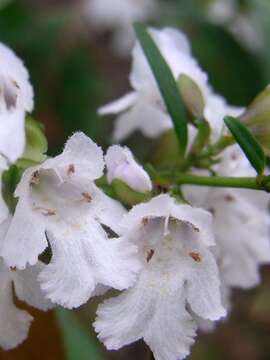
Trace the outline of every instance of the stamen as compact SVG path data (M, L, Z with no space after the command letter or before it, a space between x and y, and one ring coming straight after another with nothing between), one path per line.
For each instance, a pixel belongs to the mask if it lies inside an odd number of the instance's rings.
M199 232L200 232L200 229L197 227L192 223L187 221L184 221L184 223L191 227L194 231Z
M34 211L38 211L41 212L42 215L47 216L51 216L56 215L56 211L54 210L49 209L41 207L36 207L35 206Z
M147 259L146 257L147 262L149 262L153 256L155 252L153 249L150 249L147 253Z
M228 194L226 194L224 198L225 198L225 201L230 202L234 201L235 199L232 195Z
M149 218L148 217L144 217L142 220L142 224L145 226L149 224Z
M85 201L89 203L92 201L92 196L87 192L83 192L82 195Z
M69 175L71 175L75 173L75 165L74 164L70 164L68 168L67 173Z
M36 170L32 175L30 182L30 185L38 185L40 182L40 174L38 170Z
M202 260L201 255L199 253L195 252L190 252L189 255L195 262L201 262Z

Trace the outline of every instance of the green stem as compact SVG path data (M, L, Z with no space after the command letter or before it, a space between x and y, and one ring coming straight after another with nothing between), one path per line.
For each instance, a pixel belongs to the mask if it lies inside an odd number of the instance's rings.
M266 188L256 178L252 177L226 177L204 176L199 176L187 174L177 174L176 177L176 182L178 185L182 185L186 184L195 185L215 187L220 187L243 188L248 189L261 190L266 191Z

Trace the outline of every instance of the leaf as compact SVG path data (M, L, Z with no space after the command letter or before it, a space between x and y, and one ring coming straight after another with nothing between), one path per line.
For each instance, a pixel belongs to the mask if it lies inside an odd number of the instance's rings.
M101 348L95 339L90 336L90 332L85 329L83 325L78 320L73 312L64 309L59 308L55 312L62 335L67 360L74 360L78 359L83 360L102 360Z
M134 27L138 39L151 68L162 96L167 108L167 110L171 117L178 140L181 153L184 154L186 149L188 136L187 127L187 122L185 110L179 93L177 84L171 71L168 65L164 59L155 43L146 29L144 25L136 23Z
M264 152L261 146L250 132L246 127L246 126L236 119L231 117L227 117L223 120L233 135L236 141L240 146L251 164L259 175L263 173L265 166L266 161Z
M256 56L241 46L228 31L220 26L207 23L200 22L193 24L189 24L190 35L192 46L192 51L194 56L198 61L201 66L208 74L210 83L216 91L224 96L232 104L241 106L250 102L265 85L261 65Z

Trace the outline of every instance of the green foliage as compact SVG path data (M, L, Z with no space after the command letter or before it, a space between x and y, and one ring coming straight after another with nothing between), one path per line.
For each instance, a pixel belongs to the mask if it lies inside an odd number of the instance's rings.
M226 125L230 130L234 137L236 141L240 146L251 164L259 175L263 174L266 162L265 155L263 150L261 146L246 127L243 123L236 119L231 117L226 117L224 120Z
M43 126L32 118L28 117L25 122L26 140L26 146L23 156L22 154L22 159L32 161L38 163L44 161L46 157L45 155L48 149L48 145Z
M127 184L122 181L118 179L114 179L111 185L118 200L119 200L124 204L128 206L132 206L140 203L143 202L149 201L151 198L151 193L141 193L130 188Z
M8 207L9 207L10 211L14 211L16 206L17 202L13 195L18 183L19 183L22 174L20 170L16 165L12 165L9 169L3 172L2 177L2 191L3 197Z
M235 40L233 36L220 26L200 22L191 24L191 40L193 53L201 65L209 75L209 81L217 92L225 96L230 103L237 105L244 105L250 102L265 85L263 78L263 72L258 59L246 50Z
M66 357L67 360L100 360L103 358L100 350L96 340L90 337L90 332L86 330L76 317L75 314L70 311L63 309L56 309L56 314L61 331L65 349Z
M190 151L192 155L200 155L202 149L208 144L210 139L211 131L209 124L207 121L202 120L197 122L197 133L192 145L191 150L192 151Z
M93 136L97 130L98 119L96 113L96 109L97 95L99 91L99 86L92 69L93 69L93 64L92 64L85 48L75 48L69 50L62 59L55 70L56 83L55 90L55 94L53 102L53 107L58 118L63 127L65 137L77 130L81 130L87 134Z
M187 121L184 106L183 106L176 82L170 69L150 35L142 24L136 24L135 27L136 34L151 68L154 75L163 98L174 125L175 131L178 138L181 153L184 154L186 149L188 136L187 129Z

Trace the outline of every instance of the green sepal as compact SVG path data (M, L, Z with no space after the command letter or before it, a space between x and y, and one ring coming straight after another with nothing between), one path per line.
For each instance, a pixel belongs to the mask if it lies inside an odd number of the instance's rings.
M25 150L21 158L21 159L25 160L29 160L31 162L38 163L43 162L46 158L45 154L48 149L48 145L47 140L44 134L44 130L42 124L41 124L32 118L28 116L25 123L26 139L26 145Z
M193 116L198 119L203 119L204 113L205 103L203 95L199 87L190 77L185 74L181 74L178 79L178 82L177 80L179 90L184 103L186 107Z
M8 170L4 171L2 175L2 194L5 201L7 205L12 213L15 209L17 203L17 199L14 197L14 193L17 186L21 178L22 172L16 165L11 165Z
M244 152L250 163L259 175L263 174L266 162L265 154L261 146L245 125L238 120L232 117L225 117L224 121L234 137L236 141Z
M127 184L122 181L118 179L114 179L111 184L111 185L118 200L119 200L125 205L132 206L140 203L145 202L150 200L152 196L150 192L144 193L138 192L130 188Z

